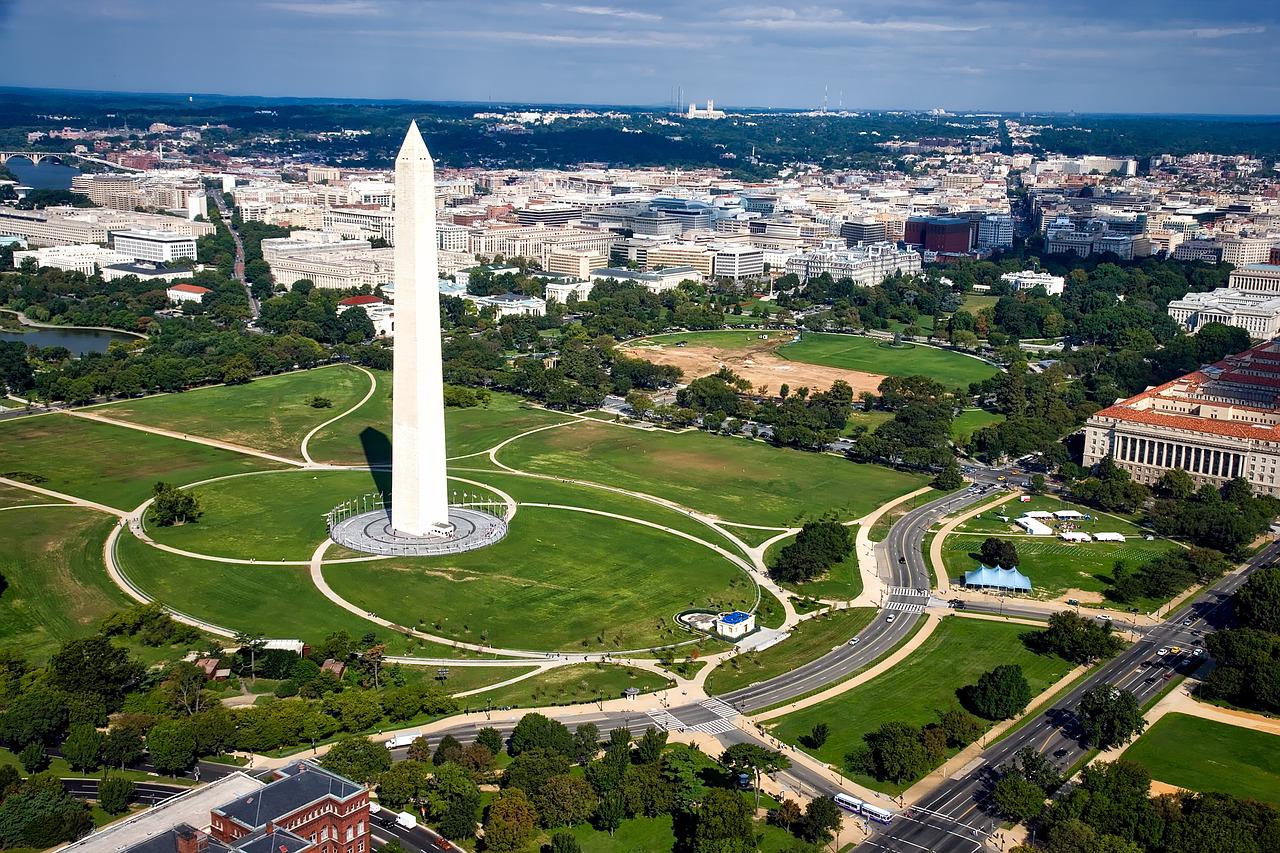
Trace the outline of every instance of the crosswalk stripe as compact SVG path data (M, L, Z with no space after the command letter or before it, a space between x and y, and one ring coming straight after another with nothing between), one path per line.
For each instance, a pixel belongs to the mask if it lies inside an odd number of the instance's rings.
M885 605L885 609L904 612L917 613L923 612L925 608L924 604L907 602L891 601Z

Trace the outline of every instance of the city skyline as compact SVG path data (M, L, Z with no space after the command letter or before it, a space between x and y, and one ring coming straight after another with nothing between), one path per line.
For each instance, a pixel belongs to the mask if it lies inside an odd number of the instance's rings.
M497 0L468 4L422 0L229 0L214 18L198 3L142 0L86 7L63 0L38 3L17 0L0 6L0 47L10 59L4 83L17 86L247 96L660 105L677 100L768 108L926 109L1079 112L1273 114L1280 95L1271 36L1280 24L1276 11L1261 2L1217 3L1211 12L1183 0L1172 3L1137 2L1116 9L1091 0L1029 6L994 1L957 8L931 0L914 0L890 10L864 3L678 6L666 0L646 3ZM149 50L101 53L103 46L142 40ZM64 27L70 17L93 26ZM196 30L203 50L192 47Z

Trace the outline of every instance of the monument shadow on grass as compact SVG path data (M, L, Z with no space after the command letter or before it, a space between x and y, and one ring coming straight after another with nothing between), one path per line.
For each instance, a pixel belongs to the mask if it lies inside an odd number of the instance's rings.
M391 441L385 433L373 427L365 427L360 434L360 440L367 464L371 469L375 492L390 495L392 486L392 474L389 468L392 458Z

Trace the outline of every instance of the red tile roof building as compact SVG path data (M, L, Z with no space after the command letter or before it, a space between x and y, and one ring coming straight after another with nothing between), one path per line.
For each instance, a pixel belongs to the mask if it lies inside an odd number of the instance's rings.
M1152 484L1163 472L1177 467L1187 471L1197 483L1219 486L1237 476L1246 478L1258 493L1280 494L1280 337L1117 403L1096 413L1085 425L1084 465L1091 465L1109 456L1138 482Z

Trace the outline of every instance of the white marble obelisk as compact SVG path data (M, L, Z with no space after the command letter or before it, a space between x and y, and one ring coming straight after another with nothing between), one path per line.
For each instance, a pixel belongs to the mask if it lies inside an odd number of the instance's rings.
M415 122L410 126L395 162L395 313L393 398L392 527L396 532L413 536L441 534L449 529L437 251L434 168L432 159Z

